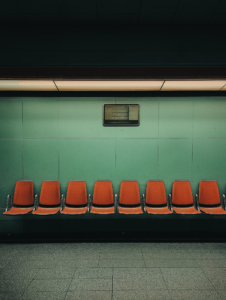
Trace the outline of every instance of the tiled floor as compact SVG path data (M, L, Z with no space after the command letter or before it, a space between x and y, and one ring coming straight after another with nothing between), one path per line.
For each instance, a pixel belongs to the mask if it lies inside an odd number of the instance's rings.
M157 299L202 300L226 299L226 243L60 243L45 244L0 244L0 299L33 300L39 299L58 300L87 300L110 300Z

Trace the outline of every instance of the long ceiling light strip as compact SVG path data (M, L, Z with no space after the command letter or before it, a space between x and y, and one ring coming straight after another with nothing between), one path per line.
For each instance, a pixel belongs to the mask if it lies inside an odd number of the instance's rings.
M57 91L57 88L52 80L0 80L0 91Z
M164 85L161 90L162 91L220 91L222 88L226 83L226 81L220 80L206 80L192 81L185 80L181 81L166 81Z
M100 80L96 81L89 80L85 81L55 81L55 83L60 91L159 91L164 81L154 81L142 80L138 81L132 80L114 80L110 81Z
M226 91L226 80L168 80L164 81L162 80L53 80L0 80L0 91L161 91L222 91Z

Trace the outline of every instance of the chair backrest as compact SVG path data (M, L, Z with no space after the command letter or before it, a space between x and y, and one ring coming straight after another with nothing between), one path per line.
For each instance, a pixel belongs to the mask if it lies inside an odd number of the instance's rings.
M126 205L135 205L140 204L140 199L139 186L137 181L123 181L121 182L120 191L119 204Z
M40 195L40 197L39 204L44 205L60 205L60 186L59 181L43 181L42 184Z
M162 205L167 203L166 193L165 190L165 186L163 181L149 181L147 182L146 193L146 202L147 204L158 205Z
M172 204L175 205L191 205L194 203L193 200L192 188L191 187L190 181L175 181L173 182L172 195Z
M199 204L202 205L214 205L219 204L221 203L220 198L220 196L217 182L215 181L200 181L199 186Z
M17 205L30 206L34 205L34 193L33 182L31 181L17 181L15 187L13 202L14 205Z
M114 200L112 182L110 181L96 181L94 185L93 202L94 205L110 205L114 204Z
M66 200L66 204L73 205L82 205L87 204L87 195L86 182L84 181L69 181L68 186Z

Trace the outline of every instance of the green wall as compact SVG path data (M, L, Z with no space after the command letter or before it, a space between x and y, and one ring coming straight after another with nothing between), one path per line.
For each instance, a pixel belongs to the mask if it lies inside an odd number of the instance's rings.
M226 175L226 161L225 157L226 149L226 97L162 97L120 98L116 97L102 98L81 98L71 97L53 98L25 97L5 98L1 97L0 103L0 220L10 221L5 228L13 227L13 221L17 225L15 230L23 231L23 223L19 224L22 217L8 217L1 215L5 208L6 196L13 193L16 180L33 180L36 192L39 196L42 180L59 180L61 185L61 193L66 193L67 184L69 180L86 180L88 192L92 193L95 180L112 180L115 193L119 193L120 181L125 180L138 180L140 188L140 193L144 193L147 180L164 180L167 192L170 194L173 180L190 180L193 188L193 194L198 192L198 184L200 180L217 180L221 193L225 193ZM140 103L140 127L102 127L102 107L104 103ZM5 231L4 226L0 226L0 232Z

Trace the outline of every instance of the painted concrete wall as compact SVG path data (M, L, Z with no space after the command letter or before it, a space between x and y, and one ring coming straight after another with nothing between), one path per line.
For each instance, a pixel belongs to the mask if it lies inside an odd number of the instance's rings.
M25 97L5 98L1 97L0 103L0 220L6 222L1 222L0 233L6 230L23 231L23 224L19 221L25 217L8 217L1 215L5 208L7 194L13 193L16 180L33 180L36 194L40 194L42 180L59 180L61 185L61 193L66 193L67 185L69 180L86 180L88 192L92 194L95 180L112 180L114 189L114 193L118 193L121 180L138 180L141 193L145 193L145 189L147 180L164 180L167 193L171 192L173 180L191 180L193 194L198 193L198 184L200 180L217 180L221 193L226 193L226 161L225 157L226 149L226 97L215 97L153 98L149 97L131 98L81 98L71 97L53 98ZM104 103L140 103L140 127L102 127L102 107Z

